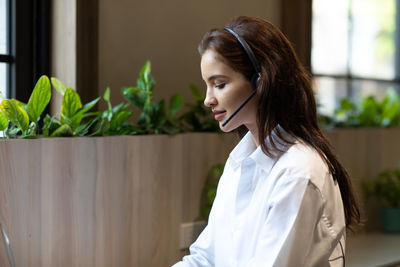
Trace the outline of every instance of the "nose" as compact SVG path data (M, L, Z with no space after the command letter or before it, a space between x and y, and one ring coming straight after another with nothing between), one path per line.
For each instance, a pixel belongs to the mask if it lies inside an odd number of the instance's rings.
M213 94L212 94L211 90L207 89L206 96L204 100L204 105L207 107L212 107L218 104L217 100Z

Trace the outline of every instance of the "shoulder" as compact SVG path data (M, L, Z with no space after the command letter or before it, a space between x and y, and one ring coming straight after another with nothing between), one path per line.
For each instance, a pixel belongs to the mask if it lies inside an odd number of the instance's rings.
M283 154L280 157L273 168L275 172L284 173L288 176L297 179L306 179L317 188L322 188L324 184L326 177L330 175L328 166L324 160L318 152L311 146L300 141L296 141L293 145L289 147L287 151Z
M322 213L322 219L320 222L321 227L330 234L334 238L341 235L345 228L344 212L339 185L333 178L325 161L321 155L312 147L302 142L298 141L288 149L277 161L273 169L273 175L276 179L276 188L285 188L289 183L307 185L303 197L313 200L313 208L317 207L317 202L321 203Z

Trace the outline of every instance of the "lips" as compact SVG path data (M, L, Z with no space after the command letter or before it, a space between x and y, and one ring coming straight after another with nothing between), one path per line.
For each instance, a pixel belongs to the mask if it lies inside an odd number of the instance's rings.
M213 110L212 113L213 111L215 120L219 120L218 121L222 119L226 114L226 111L222 110Z

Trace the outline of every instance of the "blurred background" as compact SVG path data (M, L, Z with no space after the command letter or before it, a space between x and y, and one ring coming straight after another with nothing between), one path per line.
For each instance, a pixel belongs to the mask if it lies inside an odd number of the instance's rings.
M395 266L400 260L400 139L400 41L400 0L241 0L198 1L176 0L83 0L0 0L0 91L3 98L15 98L26 103L39 77L45 75L59 78L69 87L76 89L84 104L103 94L108 86L111 90L111 102L118 103L124 101L120 87L135 85L141 68L147 60L151 61L153 75L156 81L153 97L157 101L168 98L175 93L181 94L186 103L193 99L189 85L194 84L204 92L200 72L200 58L197 51L197 46L204 33L212 28L221 28L232 18L239 15L257 16L270 21L281 29L293 44L299 58L312 75L313 88L317 99L320 121L344 165L348 168L361 203L366 224L359 235L350 236L348 243L349 266ZM190 181L177 179L178 189L182 191L183 199L172 199L174 210L183 201L188 205L169 229L173 229L174 255L166 257L170 263L187 252L187 247L195 238L206 222L200 216L199 201L211 163L221 163L237 139L229 137L223 141L217 137L201 136L201 140L219 157L205 160L188 172L199 177ZM397 214L389 218L389 225L384 232L379 213L382 206L398 209ZM56 114L61 105L61 95L55 94L45 112ZM180 145L194 155L186 160L196 161L198 155L190 149L191 142L185 139ZM182 237L187 229L189 236L178 245L178 231ZM95 109L102 110L107 109L107 103L101 100ZM158 253L159 247L153 244L150 253ZM223 146L223 154L215 148L217 144ZM216 182L206 190L215 191ZM207 149L200 145L198 151Z
M177 92L182 93L185 99L190 98L188 87L190 82L203 87L200 76L197 44L206 31L215 27L221 27L236 15L251 15L266 19L280 27L293 43L302 61L314 76L314 87L320 107L321 114L332 115L341 98L356 99L363 95L373 95L382 99L389 87L398 90L399 74L399 21L397 0L341 0L332 2L324 0L304 1L253 0L245 3L241 1L193 1L173 0L166 3L156 0L145 1L111 0L65 1L36 0L27 2L6 0L0 0L0 90L6 97L16 97L23 101L27 99L37 79L43 74L57 77L79 92L84 101L104 93L105 87L110 86L112 98L117 102L123 99L119 92L121 86L134 85L141 66L149 59L153 64L153 72L157 82L155 97L161 99Z

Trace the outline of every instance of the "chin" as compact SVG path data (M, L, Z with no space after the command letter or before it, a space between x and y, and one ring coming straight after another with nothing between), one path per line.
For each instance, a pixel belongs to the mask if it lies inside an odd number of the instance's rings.
M230 121L225 127L222 127L222 125L223 121L222 121L220 122L219 123L219 128L220 126L221 131L226 132L226 133L231 132L238 128L239 127L230 125Z

